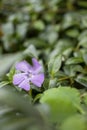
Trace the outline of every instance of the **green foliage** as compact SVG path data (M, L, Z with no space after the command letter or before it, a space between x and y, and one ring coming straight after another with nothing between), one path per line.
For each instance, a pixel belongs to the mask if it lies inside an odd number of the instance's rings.
M60 55L57 56L52 59L51 58L48 64L48 70L52 77L57 73L58 73L59 69L60 69L62 60L62 56Z
M0 84L0 88L1 88L9 84L9 81L2 81Z
M32 106L29 99L28 95L25 94L27 93L22 94L17 92L9 86L6 86L6 89L1 89L0 92L0 129L3 130L24 130L24 129L28 130L30 129L35 130L35 129L39 130L43 129L42 130L46 129L47 130L51 130L51 129L43 119L41 115L37 109L37 108Z
M85 118L87 114L87 95L86 91L87 87L87 0L49 0L1 0L0 3L0 116L0 130L29 130L37 130L41 129L54 130L68 130L72 128L72 130L78 129L83 130L87 129L84 124ZM45 80L41 88L36 88L35 86L31 86L31 90L28 92L26 92L17 88L12 84L13 76L15 72L15 68L14 67L16 62L23 60L30 62L32 57L37 58L43 67L43 71L45 74ZM25 98L24 101L20 96L20 95ZM44 103L48 104L47 105L47 110L46 108ZM14 90L10 92L10 88ZM15 91L19 91L16 94ZM11 86L6 86L9 84ZM41 103L39 103L39 98ZM79 113L79 115L75 114ZM55 126L53 122L55 122Z
M9 55L3 55L5 56L1 55L0 58L0 66L1 64L0 69L0 77L4 75L5 73L6 75L6 73L12 65L14 63L17 61L18 58L19 60L20 54L13 54L15 55L11 54L7 54Z
M76 81L86 87L87 87L87 76L78 76L76 79Z
M69 129L74 130L86 130L87 129L86 120L84 116L76 115L74 116L73 116L69 118L62 124L61 129L62 130L71 130Z
M72 115L76 114L76 112L80 110L81 113L82 111L82 109L80 105L80 95L79 91L73 88L66 87L62 87L62 86L58 88L53 88L46 91L45 91L40 100L41 103L47 103L45 104L49 105L51 119L53 122L57 122L57 121L59 122L63 120Z

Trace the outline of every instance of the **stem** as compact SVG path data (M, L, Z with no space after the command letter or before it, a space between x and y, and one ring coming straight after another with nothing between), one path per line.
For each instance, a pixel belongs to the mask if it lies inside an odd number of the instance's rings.
M71 78L73 77L64 77L57 80L60 81L66 80Z

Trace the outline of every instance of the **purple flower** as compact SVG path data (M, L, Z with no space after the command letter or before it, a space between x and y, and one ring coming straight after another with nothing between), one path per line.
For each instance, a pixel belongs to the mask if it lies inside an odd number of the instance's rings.
M37 87L41 87L42 84L44 80L44 74L42 73L41 72L42 67L41 66L38 61L34 58L32 58L32 65L28 64L26 61L22 61L16 64L15 68L17 68L15 69L21 72L16 74L13 76L13 84L15 85L19 85L17 86L27 91L30 90L30 82L37 86Z

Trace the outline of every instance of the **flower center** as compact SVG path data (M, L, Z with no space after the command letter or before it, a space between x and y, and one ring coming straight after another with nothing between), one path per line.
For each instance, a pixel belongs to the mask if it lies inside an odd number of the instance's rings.
M27 72L26 75L27 78L31 78L35 75L31 73L33 72Z
M34 76L33 75L32 73L28 73L30 74L28 75L30 78Z

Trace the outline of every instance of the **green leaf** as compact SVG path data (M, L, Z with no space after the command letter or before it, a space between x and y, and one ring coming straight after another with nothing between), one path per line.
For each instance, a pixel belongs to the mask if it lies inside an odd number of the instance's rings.
M5 55L0 56L0 76L4 75L9 69L13 63L17 61L21 56L21 54L19 53L15 54L11 54Z
M60 130L87 130L86 120L83 116L79 115L74 115L76 116L73 116L64 121L64 123L62 125ZM57 130L58 130L58 129L57 128Z
M41 93L39 94L37 94L34 99L33 102L35 102L39 99L41 99L39 98L43 95Z
M69 58L66 62L66 65L72 64L76 64L84 62L82 57L71 57L73 58Z
M13 28L13 24L11 22L7 22L9 23L3 24L2 28L5 36L9 36L9 35L13 34L14 30ZM9 31L8 32L8 30L9 30Z
M25 37L27 31L28 23L21 23L23 24L19 24L17 27L17 32L18 36L22 38Z
M15 70L14 65L10 70L10 71L7 75L8 78L11 83L13 79L13 77L14 73L15 75Z
M78 46L83 46L81 47L87 48L87 37L83 37L85 38L82 38L78 44Z
M29 47L29 45L33 45L38 48L43 49L47 48L48 47L50 46L43 40L38 38L31 38L31 39L26 41L24 44L25 47Z
M72 43L71 45L72 41L68 39L62 39L58 40L57 44L56 44L54 49L52 50L50 56L49 54L49 58L52 58L56 56L61 54L65 56L66 57L68 57L71 53L73 49L73 45Z
M0 88L1 88L9 84L11 82L7 81L3 81L1 82L0 83Z
M86 87L87 87L87 76L78 76L75 80L79 83Z
M83 70L82 66L78 65L74 65L73 63L73 65L71 64L69 65L65 65L64 67L64 71L66 75L72 76L76 76L76 73L79 72L83 72Z
M83 101L87 106L87 93L84 93L83 96Z
M79 31L75 29L70 29L66 31L66 34L70 37L74 38L78 37L79 33Z
M37 59L38 55L38 51L37 53L36 49L34 45L30 45L27 47L28 48L24 50L23 55L25 56L29 56L36 57Z
M37 30L42 30L46 27L45 26L42 20L37 20L39 21L35 21L33 24L34 28L39 29Z
M66 87L61 87L57 88L53 88L46 91L45 91L40 100L41 103L44 103L48 105L50 110L50 117L53 122L61 121L74 114L76 114L77 110L81 111L79 112L83 112L83 111L80 105L80 94L78 90L74 88Z
M52 59L51 58L48 64L48 69L49 73L53 76L58 72L61 66L62 60L62 55L58 55L58 56Z
M3 130L22 130L26 129L27 130L27 129L34 130L52 130L48 127L48 123L46 123L43 119L42 115L41 114L36 107L33 106L30 102L29 98L27 98L25 97L29 95L27 95L22 93L20 93L16 91L10 86L6 86L5 88L1 88L0 91L0 116L1 114L0 119L0 129Z
M49 78L46 78L46 76L43 84L43 87L46 91L48 89L49 83Z
M66 13L64 17L63 16L62 29L66 29L73 26L79 25L81 23L77 20L79 19L77 17L80 15L77 13L68 13L70 12Z
M87 65L87 52L83 54L83 58L86 65Z
M46 30L42 33L40 34L40 38L47 41L48 42L50 43L48 44L54 44L56 41L58 37L58 34L55 28L56 27L52 25L48 25L50 26L47 26Z
M49 82L49 88L52 88L56 86L57 82L57 78L52 78L54 79L50 79Z

